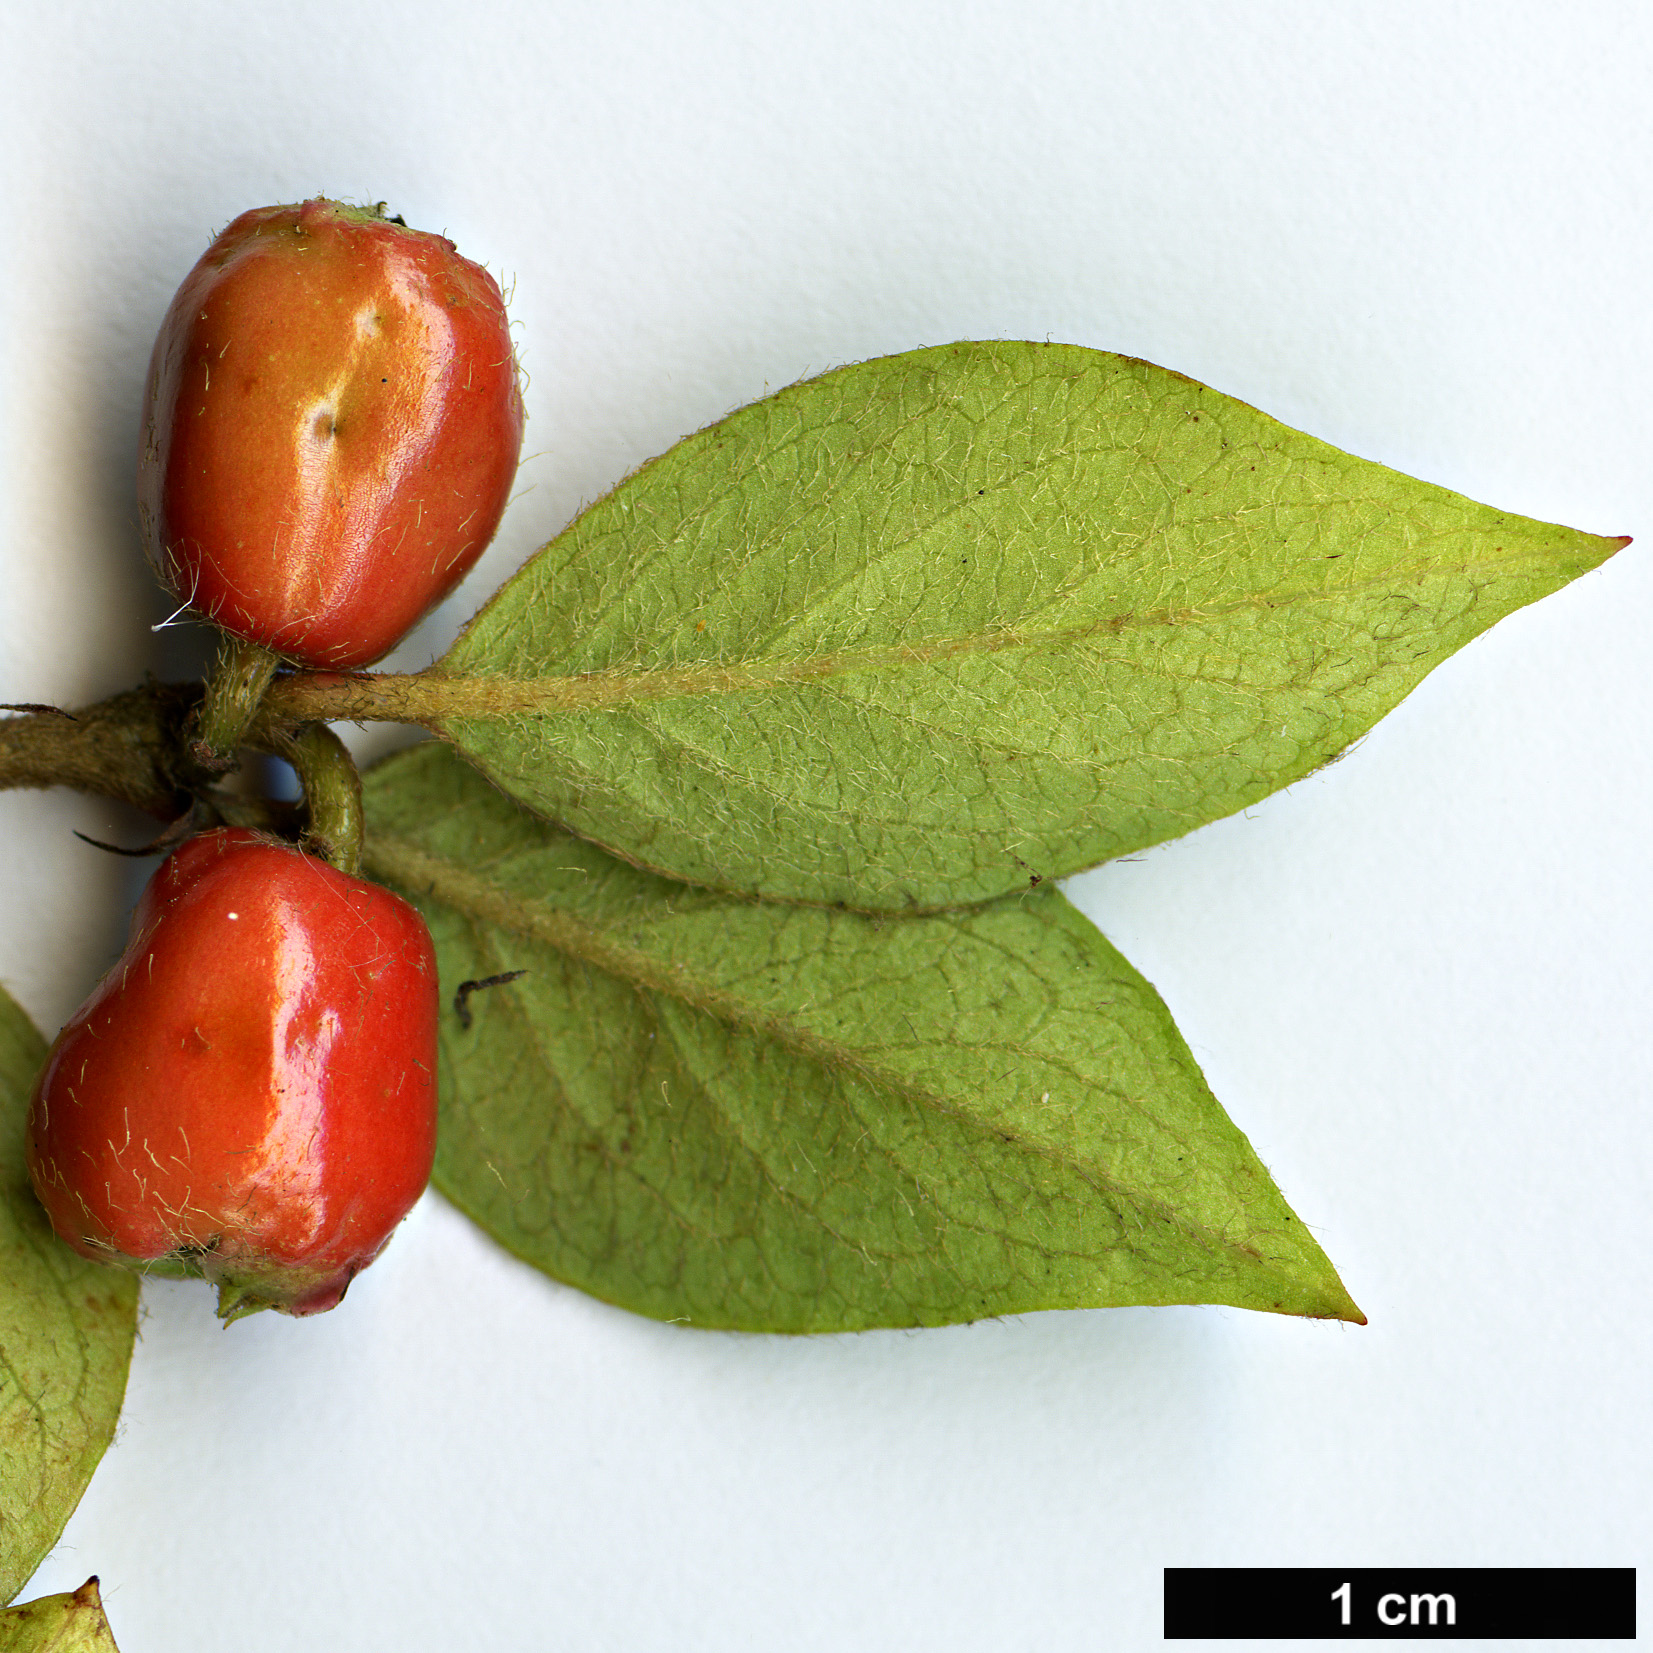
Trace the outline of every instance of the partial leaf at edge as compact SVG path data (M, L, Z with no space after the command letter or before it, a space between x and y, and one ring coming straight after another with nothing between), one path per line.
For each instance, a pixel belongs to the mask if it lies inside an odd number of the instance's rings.
M1624 544L1501 512L1346 454L1172 371L1079 346L966 343L865 362L789 388L681 442L592 507L505 585L438 667L500 679L508 698L584 673L615 698L608 708L449 720L442 731L514 797L637 864L705 885L793 899L897 910L967 903L1139 849L1245 807L1330 760L1397 704L1432 668L1504 615L1561 587Z
M0 989L0 1603L12 1600L54 1545L111 1439L122 1403L136 1327L137 1283L132 1274L82 1259L54 1235L29 1183L23 1152L31 1086L45 1056L45 1043L10 996Z
M643 874L514 806L444 748L433 743L392 758L367 776L368 870L417 901L434 931L444 988L518 969L525 977L470 996L471 1028L444 1008L437 1187L510 1250L557 1278L644 1314L706 1326L795 1333L938 1324L1040 1308L1209 1302L1306 1315L1361 1318L1325 1257L1214 1099L1158 995L1054 888L959 913L897 919L732 898Z
M97 1578L93 1576L77 1590L40 1598L0 1611L0 1653L119 1653L104 1611Z

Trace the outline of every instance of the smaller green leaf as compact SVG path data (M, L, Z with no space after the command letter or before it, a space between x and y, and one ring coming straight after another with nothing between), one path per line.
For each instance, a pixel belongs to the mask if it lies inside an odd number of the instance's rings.
M76 1591L38 1599L0 1612L0 1653L118 1653L100 1598L98 1579L94 1576Z
M1322 1252L1215 1100L1155 991L1054 888L962 912L902 919L740 900L643 874L514 806L442 746L404 752L367 776L367 870L418 901L434 932L445 989L522 970L521 978L469 993L462 1016L444 1015L437 1186L508 1248L553 1276L644 1314L706 1326L797 1332L928 1325L1055 1307L1213 1302L1304 1315L1362 1319Z
M0 989L0 1601L11 1601L53 1547L112 1437L122 1402L136 1326L137 1281L125 1271L82 1259L54 1235L28 1180L24 1155L28 1097L47 1048L16 1002Z

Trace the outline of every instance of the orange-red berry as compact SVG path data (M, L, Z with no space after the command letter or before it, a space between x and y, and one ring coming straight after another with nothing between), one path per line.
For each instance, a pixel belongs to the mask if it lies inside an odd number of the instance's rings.
M492 538L508 499L521 447L523 412L504 303L495 279L441 237L414 231L377 213L319 199L245 212L218 237L175 295L157 338L148 379L139 467L139 504L149 556L174 593L237 635L311 666L349 669L380 658L468 572Z
M437 976L431 937L418 913L396 895L273 840L242 830L216 830L188 841L160 867L135 911L125 954L58 1036L34 1091L27 1156L34 1185L58 1234L85 1255L135 1266L170 1265L215 1281L226 1316L265 1306L304 1316L336 1305L354 1275L372 1261L427 1184L435 1151Z

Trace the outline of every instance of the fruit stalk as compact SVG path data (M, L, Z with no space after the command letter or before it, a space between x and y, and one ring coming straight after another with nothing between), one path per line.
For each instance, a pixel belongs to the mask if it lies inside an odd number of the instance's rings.
M360 874L364 822L360 776L346 746L325 724L311 723L292 731L277 728L262 742L260 747L292 764L303 790L309 824L300 842L302 848L352 877Z
M236 748L243 742L279 665L279 656L255 643L225 632L219 656L199 710L199 735L192 745L192 757L205 768L224 772L234 767Z

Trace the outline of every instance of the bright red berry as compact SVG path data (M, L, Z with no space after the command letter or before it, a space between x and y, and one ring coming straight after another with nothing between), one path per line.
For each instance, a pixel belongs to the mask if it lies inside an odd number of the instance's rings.
M522 440L523 412L504 303L495 279L441 237L412 230L377 213L321 199L245 212L218 237L181 286L161 326L150 365L139 467L139 504L149 555L171 590L226 629L281 655L318 667L355 668L380 658L469 571L494 534L511 489Z
M88 1257L197 1272L218 1284L225 1318L265 1306L300 1316L334 1307L354 1275L372 1261L427 1184L434 1154L437 975L431 938L420 916L399 897L287 846L244 830L219 830L191 839L162 864L135 910L127 950L53 1044L32 1098L28 1156L33 1183L59 1235Z

